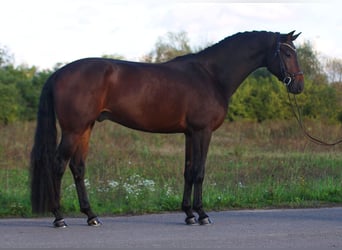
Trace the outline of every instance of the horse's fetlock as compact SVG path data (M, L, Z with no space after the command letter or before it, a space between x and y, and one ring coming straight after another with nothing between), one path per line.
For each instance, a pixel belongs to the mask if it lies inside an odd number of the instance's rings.
M191 206L189 205L183 205L183 203L181 209L182 207L182 211L186 212L191 210Z

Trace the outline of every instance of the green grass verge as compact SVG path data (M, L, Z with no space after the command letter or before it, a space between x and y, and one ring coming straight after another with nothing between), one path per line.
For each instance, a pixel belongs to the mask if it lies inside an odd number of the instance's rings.
M208 210L291 207L292 208L342 204L342 164L341 147L326 148L310 144L288 123L270 123L266 124L244 123L226 123L214 135L208 156L203 197L204 207ZM86 185L93 210L100 215L133 214L168 211L179 211L183 192L184 139L182 135L165 135L141 133L107 122L96 126L92 137L87 165ZM0 202L0 217L16 216L32 217L29 198L28 164L34 124L18 124L11 127L3 127L0 135L3 139L0 145ZM63 211L69 215L79 215L79 205L70 171L68 170L63 178L62 201ZM326 130L331 128L327 125Z

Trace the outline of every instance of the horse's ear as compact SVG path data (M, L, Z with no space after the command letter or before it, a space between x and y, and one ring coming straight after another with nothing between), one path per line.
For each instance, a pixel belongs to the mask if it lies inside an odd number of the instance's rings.
M295 31L295 30L287 34L287 38L289 41L293 41L297 39L296 38L301 34L301 32L295 35L294 36Z
M298 34L292 36L292 41L296 40L297 38L301 33L300 31Z

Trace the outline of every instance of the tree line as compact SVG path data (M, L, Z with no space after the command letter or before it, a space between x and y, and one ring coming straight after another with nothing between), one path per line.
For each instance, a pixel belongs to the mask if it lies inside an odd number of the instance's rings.
M342 123L342 60L335 58L328 58L322 60L309 41L296 47L301 68L305 75L305 91L296 97L304 117ZM15 66L13 57L5 47L0 47L0 124L9 124L16 121L28 121L36 119L36 115L41 89L50 74L63 64L59 63L52 69L39 70L36 66L23 65ZM259 69L250 75L233 95L230 102L227 117L230 121L242 120L251 120L261 122L265 120L278 119L276 120L288 119L293 116L285 87L265 69ZM198 52L211 44L206 44L201 47L191 47L189 39L186 32L173 33L169 32L164 37L159 37L151 51L141 57L140 62L160 63L181 55ZM103 55L103 57L119 59L126 59L117 53L112 55Z

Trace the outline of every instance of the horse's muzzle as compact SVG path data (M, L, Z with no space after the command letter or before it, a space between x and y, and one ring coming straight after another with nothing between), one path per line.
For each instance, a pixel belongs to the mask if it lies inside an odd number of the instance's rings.
M286 85L289 92L293 94L300 94L304 89L304 77L302 74L294 77L290 83Z

